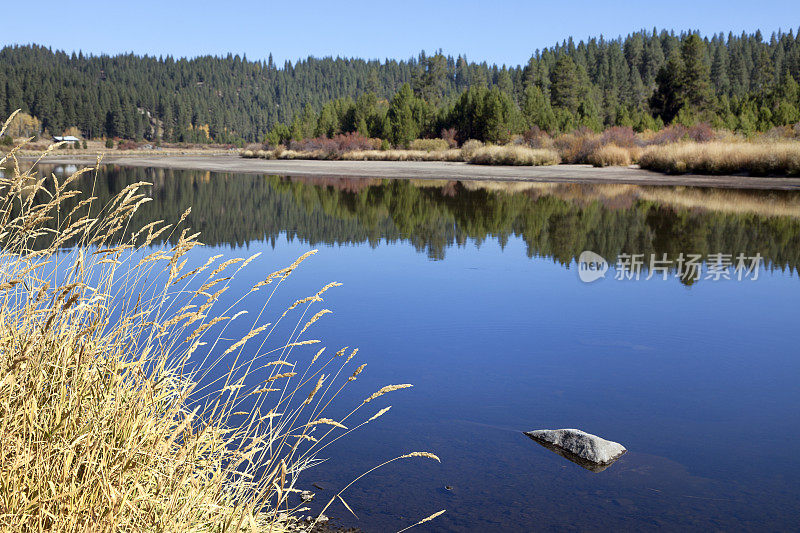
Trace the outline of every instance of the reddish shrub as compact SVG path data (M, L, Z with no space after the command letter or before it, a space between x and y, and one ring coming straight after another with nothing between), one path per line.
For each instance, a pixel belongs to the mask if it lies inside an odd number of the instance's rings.
M457 135L457 130L454 128L444 129L444 127L441 131L440 136L443 140L447 141L450 148L455 148L459 145L456 139Z
M590 136L595 135L595 131L584 125L572 130L572 134L576 135L585 136Z
M313 138L298 140L291 140L288 148L292 150L301 151L312 151L316 150L331 151L337 151L338 146L333 140L326 137L316 137L318 138Z
M568 163L587 163L589 155L597 149L600 145L599 136L587 129L579 129L570 134L566 134L559 137L553 142L563 162Z
M532 148L541 148L545 146L550 137L548 133L534 124L531 128L523 133L523 137L524 143Z
M764 133L764 136L769 139L781 140L786 139L790 139L794 137L793 132L791 126L774 126Z
M684 126L679 124L673 124L656 133L651 140L650 144L660 145L674 143L684 140L688 133L688 129Z
M122 150L135 150L138 148L138 144L134 141L130 140L122 140L117 144L117 149Z
M705 123L699 123L692 126L688 129L687 136L693 141L702 143L711 141L715 138L715 134L710 124L703 122Z
M290 142L289 149L297 151L321 151L327 153L329 157L337 157L348 151L375 150L380 149L380 139L374 139L365 137L356 132L350 133L338 134L331 138L323 137L319 137Z
M614 126L604 131L601 137L600 141L602 145L613 144L619 147L627 148L631 148L641 144L634 131L631 127Z
M338 143L339 150L343 152L361 150L376 150L380 148L380 139L375 139L366 137L356 132L341 134L334 136L333 140Z

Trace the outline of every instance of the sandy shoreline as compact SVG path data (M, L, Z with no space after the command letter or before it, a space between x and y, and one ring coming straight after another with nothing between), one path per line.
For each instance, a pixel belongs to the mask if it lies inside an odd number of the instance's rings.
M232 155L202 156L195 155L177 156L118 156L110 155L103 159L103 163L127 166L197 170L219 172L251 173L277 175L331 177L466 180L497 180L576 183L618 183L642 185L700 186L707 187L788 190L800 190L800 178L732 176L683 175L668 175L636 168L616 167L597 168L587 165L566 165L527 167L469 165L465 163L447 162L278 160L248 159ZM47 164L93 165L97 159L92 156L57 155L42 160Z

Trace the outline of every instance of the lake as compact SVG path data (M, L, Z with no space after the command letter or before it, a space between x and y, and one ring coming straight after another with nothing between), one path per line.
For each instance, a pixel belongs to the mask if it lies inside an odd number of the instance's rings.
M794 530L800 513L800 330L796 314L800 287L800 193L601 185L279 177L107 166L99 173L93 194L103 200L137 180L152 182L151 201L137 213L137 225L160 219L175 222L189 205L193 210L187 221L205 244L190 260L201 265L210 255L262 256L234 282L240 292L313 247L321 250L287 280L269 307L278 316L287 304L335 280L345 285L327 292L324 305L335 312L313 327L329 349L357 345L359 361L369 365L338 399L333 413L345 411L385 384L414 383L414 388L392 393L369 406L394 406L384 417L324 450L327 461L306 473L301 484L317 493L313 508L358 475L385 460L410 451L430 450L443 461L400 461L378 470L344 493L358 520L337 503L327 513L340 524L368 531L395 531L443 508L448 512L418 531L510 531L582 529L681 530ZM592 473L536 444L521 432L541 428L578 428L624 444L629 452L604 472ZM592 251L607 261L605 276L587 283L577 262L583 251ZM681 253L701 267L696 279L678 267ZM651 269L650 258L664 259L661 270ZM314 351L293 353L300 363Z

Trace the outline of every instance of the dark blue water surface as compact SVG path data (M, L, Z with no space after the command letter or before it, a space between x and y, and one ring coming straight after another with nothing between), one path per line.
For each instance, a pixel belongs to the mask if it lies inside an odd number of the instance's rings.
M214 253L241 257L260 251L263 255L234 282L240 292L313 247L320 250L284 283L268 311L274 317L292 300L312 293L331 280L345 285L326 294L324 305L335 312L318 323L314 334L332 350L347 345L361 348L354 364L369 363L362 375L345 390L331 414L342 413L385 384L413 382L414 386L371 402L361 419L388 405L394 406L384 417L323 451L328 461L308 472L302 484L317 493L315 504L375 464L409 451L431 450L443 463L417 459L389 464L350 488L344 495L359 520L337 503L327 513L340 523L371 531L395 531L443 508L448 512L419 531L511 531L581 529L796 530L800 513L800 329L798 323L800 244L800 193L697 190L655 187L310 179L108 167L99 176L100 197L140 178L154 183L153 199L140 214L144 218L175 220L188 205L194 206L189 222L207 245L190 259L199 264ZM619 253L683 253L761 254L765 260L757 280L632 280L614 281L614 261ZM540 428L578 428L624 444L629 452L603 473L591 473L536 444L521 432ZM606 278L590 284L579 281L576 260L583 250L593 250L613 263ZM317 350L312 347L291 354L301 364Z

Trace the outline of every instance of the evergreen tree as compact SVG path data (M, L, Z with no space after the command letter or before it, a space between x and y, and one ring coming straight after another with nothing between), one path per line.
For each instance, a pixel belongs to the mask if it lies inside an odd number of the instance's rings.
M728 75L729 67L729 59L727 47L722 44L718 44L715 49L713 62L711 67L711 71L710 75L715 87L716 93L720 95L729 95L731 88L730 80Z
M333 137L340 129L338 118L332 102L328 102L322 107L315 132L315 136L320 136Z
M509 141L512 134L521 130L521 118L515 104L508 94L504 93L496 86L484 94L481 112L481 121L483 125L483 130L480 135L481 140L493 143L505 143Z
M420 100L416 98L409 84L404 84L391 101L387 116L391 134L390 139L395 146L403 147L407 147L411 141L419 137L422 131L422 104Z
M497 80L496 85L502 93L509 95L514 95L514 87L513 82L509 73L504 65L498 76Z
M773 67L769 52L765 46L760 46L751 80L751 91L760 96L766 95L771 88L774 78L774 74Z
M528 128L535 126L546 131L553 132L556 128L556 122L555 115L551 106L541 89L535 85L530 85L525 90L522 112Z
M713 103L713 94L711 86L710 73L705 42L696 34L692 34L684 40L681 49L683 68L682 74L679 78L679 94L683 104L689 106L694 112L702 112L708 110Z
M657 88L650 100L650 105L653 111L667 123L671 122L677 115L683 105L682 94L682 82L684 75L684 65L681 55L677 50L673 50L668 59L666 64L660 69L656 78Z
M554 106L566 109L573 113L576 112L580 103L581 93L580 80L577 67L571 57L567 56L562 56L556 63L551 76L551 101Z
M447 61L441 51L434 55L429 57L422 56L413 81L414 94L433 105L437 105L445 94L448 87Z

